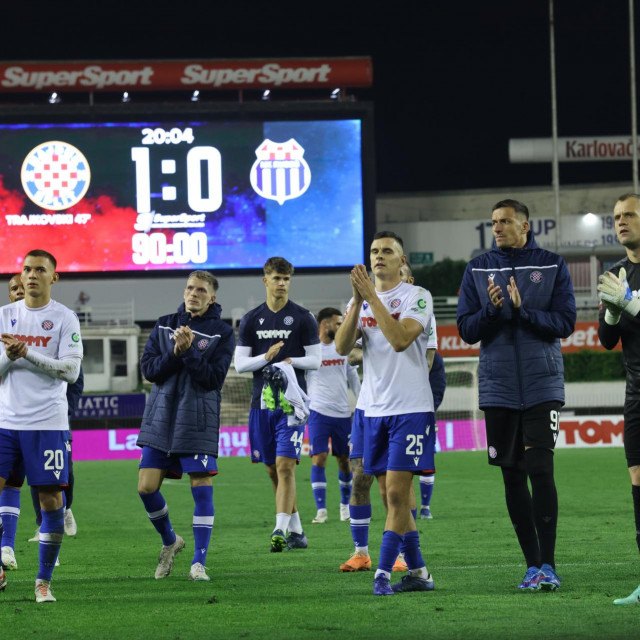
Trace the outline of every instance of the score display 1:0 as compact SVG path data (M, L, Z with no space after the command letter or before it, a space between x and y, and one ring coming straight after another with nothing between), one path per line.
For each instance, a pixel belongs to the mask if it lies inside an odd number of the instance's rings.
M195 232L190 234L185 232L179 232L174 235L172 242L168 242L164 233L155 232L150 234L140 233L132 235L133 262L138 265L152 264L156 265L177 264L186 264L190 262L196 264L206 263L208 257L207 244L207 235L203 232Z

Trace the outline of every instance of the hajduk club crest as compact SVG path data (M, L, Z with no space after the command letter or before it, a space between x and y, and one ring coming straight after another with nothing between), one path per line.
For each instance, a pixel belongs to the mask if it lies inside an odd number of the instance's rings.
M68 143L60 141L50 141L41 144L31 150L24 160L21 171L22 184L26 194L36 205L42 208L57 211L67 209L78 203L84 196L88 189L91 175L87 159L76 147Z
M250 179L253 189L262 197L276 201L281 205L287 200L294 199L305 193L309 186L311 178L311 172L309 166L303 157L305 151L296 140L292 138L285 142L274 142L268 139L264 140L255 151L257 158L250 171Z

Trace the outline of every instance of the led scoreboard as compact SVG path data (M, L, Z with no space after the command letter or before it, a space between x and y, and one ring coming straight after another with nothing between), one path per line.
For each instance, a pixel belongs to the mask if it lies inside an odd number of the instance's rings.
M131 117L129 122L86 119L0 123L0 273L20 272L23 255L33 248L43 248L57 256L61 271L82 273L189 269L259 269L268 257L281 254L299 268L344 268L363 261L367 216L374 192L367 184L363 129L367 126L362 117L261 117L254 115L242 118L164 117L157 119Z

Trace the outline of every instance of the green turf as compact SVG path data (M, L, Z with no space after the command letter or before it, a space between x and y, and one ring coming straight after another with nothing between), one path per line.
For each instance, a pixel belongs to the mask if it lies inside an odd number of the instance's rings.
M190 529L192 502L187 480L167 482L163 488L175 530L185 538L188 548L178 556L171 577L156 582L153 576L161 541L146 516L136 491L137 462L76 463L76 496L73 508L78 524L78 536L64 541L53 584L58 603L36 605L32 591L37 566L37 544L25 542L34 532L30 501L25 491L17 538L18 571L8 572L9 585L0 598L0 633L3 638L82 638L252 638L432 638L638 638L640 607L614 607L613 598L628 595L640 582L640 561L636 545L628 474L621 449L560 450L555 457L560 506L557 563L564 584L557 593L516 591L525 569L505 508L500 471L487 466L485 453L449 453L437 455L438 471L432 505L434 520L419 522L423 552L436 584L435 592L372 597L373 572L341 574L337 568L352 551L348 524L339 521L336 461L330 459L328 497L330 520L326 525L310 525L315 512L309 479L311 462L305 458L298 470L299 504L310 548L278 554L269 554L269 536L274 524L274 501L264 468L242 459L221 459L221 473L214 481L216 518L208 560L211 583L194 583L186 580L194 543ZM370 545L375 566L383 524L383 514L378 495L374 495Z

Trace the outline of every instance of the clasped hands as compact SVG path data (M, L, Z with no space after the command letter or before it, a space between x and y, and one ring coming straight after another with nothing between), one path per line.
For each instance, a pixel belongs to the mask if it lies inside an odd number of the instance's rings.
M497 308L502 308L504 300L503 292L500 286L495 284L493 278L489 277L488 280L489 285L487 288L488 295L493 306ZM519 308L522 302L520 294L513 276L511 275L507 289L510 299L514 308Z

